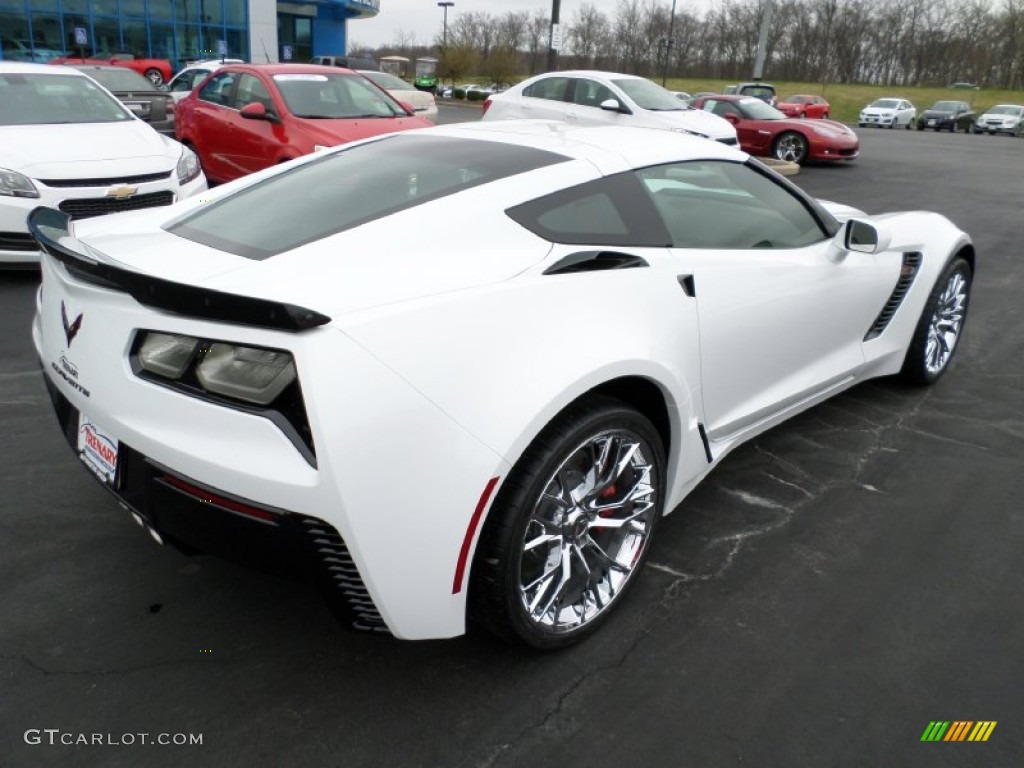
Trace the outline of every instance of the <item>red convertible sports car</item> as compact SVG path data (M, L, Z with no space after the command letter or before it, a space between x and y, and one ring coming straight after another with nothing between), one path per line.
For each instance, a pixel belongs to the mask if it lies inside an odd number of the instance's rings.
M224 65L212 73L176 105L175 137L198 154L207 177L215 182L225 182L328 147L392 132L434 126L431 121L414 115L412 108L398 101L368 79L351 70L310 64Z
M821 96L805 94L791 96L775 106L788 117L807 118L828 118L830 114L830 103Z
M165 59L135 58L133 54L121 53L97 53L90 57L59 57L47 62L53 64L82 64L123 66L133 70L147 77L155 86L159 86L171 79L172 69L170 61Z
M836 162L853 160L859 155L859 139L852 130L839 122L824 119L811 121L788 117L780 111L753 97L726 95L712 95L697 100L695 107L723 117L736 127L741 149L752 155L773 157L777 159L801 164L808 160Z

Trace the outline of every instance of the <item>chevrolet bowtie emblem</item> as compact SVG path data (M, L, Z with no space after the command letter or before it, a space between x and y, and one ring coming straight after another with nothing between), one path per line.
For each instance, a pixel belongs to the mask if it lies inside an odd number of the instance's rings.
M112 186L106 193L106 196L114 198L116 200L125 200L136 194L138 190L137 187L126 185Z

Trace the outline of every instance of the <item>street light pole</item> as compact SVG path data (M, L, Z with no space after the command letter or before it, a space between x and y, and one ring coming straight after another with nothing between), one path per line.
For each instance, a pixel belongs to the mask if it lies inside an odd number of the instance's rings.
M669 59L673 43L674 21L676 9L676 0L673 0L670 15L670 22L666 44L665 58L663 66L662 84L663 88L666 84Z
M552 0L551 27L551 39L549 43L548 59L547 66L548 71L554 71L557 67L558 50L554 46L555 42L554 38L555 32L559 25L560 0Z
M437 3L438 7L443 7L443 41L442 50L445 51L447 47L447 19L448 9L456 4L450 0L444 0Z

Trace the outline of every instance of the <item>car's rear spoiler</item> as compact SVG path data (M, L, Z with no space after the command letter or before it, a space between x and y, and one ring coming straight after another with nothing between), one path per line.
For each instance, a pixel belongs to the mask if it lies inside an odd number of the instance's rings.
M69 229L70 215L52 208L38 207L28 215L29 232L46 253L65 264L72 274L82 280L111 289L126 292L143 305L188 316L237 324L295 332L314 328L330 322L330 317L300 306L271 300L228 293L171 281L116 266L100 253L72 236Z

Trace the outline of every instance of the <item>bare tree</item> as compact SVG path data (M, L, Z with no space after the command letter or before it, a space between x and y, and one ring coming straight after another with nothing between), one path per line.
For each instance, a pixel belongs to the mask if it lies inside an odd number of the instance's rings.
M528 62L528 74L532 76L543 68L548 48L550 25L550 17L542 10L538 9L533 12L528 21L525 34Z

